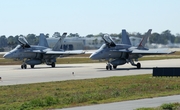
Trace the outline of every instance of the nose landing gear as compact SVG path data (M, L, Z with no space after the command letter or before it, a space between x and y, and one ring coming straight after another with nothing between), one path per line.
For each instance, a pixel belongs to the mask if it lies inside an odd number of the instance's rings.
M106 68L106 70L112 70L112 67L110 63L107 63Z
M26 64L22 64L21 67L21 69L26 69L27 67L27 65Z

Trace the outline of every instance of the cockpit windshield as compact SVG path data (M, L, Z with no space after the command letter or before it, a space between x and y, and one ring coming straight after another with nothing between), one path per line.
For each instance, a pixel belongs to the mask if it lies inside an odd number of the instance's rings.
M113 42L112 41L112 40L110 36L106 34L105 36L104 34L104 39L109 43Z

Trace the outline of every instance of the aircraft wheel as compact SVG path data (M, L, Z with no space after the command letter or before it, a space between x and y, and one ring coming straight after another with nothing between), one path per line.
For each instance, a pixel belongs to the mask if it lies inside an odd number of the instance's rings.
M110 70L112 70L112 66L111 65L109 66Z
M107 65L106 68L107 71L109 69Z
M141 68L141 64L139 63L137 63L137 69L140 69Z
M27 67L27 65L26 64L23 65L24 67L25 70Z
M112 67L115 69L118 67L115 65Z
M54 67L55 67L55 62L52 62L51 66Z
M33 67L34 69L34 65L30 65L32 69Z
M23 65L21 65L21 69L23 69Z

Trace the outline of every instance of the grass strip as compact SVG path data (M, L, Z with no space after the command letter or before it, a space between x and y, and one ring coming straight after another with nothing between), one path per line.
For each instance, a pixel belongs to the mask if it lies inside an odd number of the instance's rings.
M0 89L1 92L0 97L0 109L7 110L13 109L24 110L33 109L37 110L46 109L59 108L79 106L92 104L96 104L113 102L138 99L155 97L162 96L175 95L180 94L180 82L178 77L153 77L149 74L145 75L127 76L116 77L102 78L91 79L77 80L66 81L52 82L32 84L13 85L9 86L1 86Z

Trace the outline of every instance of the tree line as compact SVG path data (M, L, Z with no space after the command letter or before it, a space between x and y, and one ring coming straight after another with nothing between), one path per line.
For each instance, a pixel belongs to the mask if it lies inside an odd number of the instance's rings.
M160 34L155 32L156 33L152 33L149 39L149 42L152 43L160 44L164 44L164 45L168 43L169 40L172 43L180 43L180 34L173 35L170 30L166 30L161 33ZM7 47L12 48L13 48L17 45L19 44L18 39L18 37L23 36L23 35L10 36L8 37L4 35L3 35L1 36L0 37L0 51L3 51L3 48ZM39 41L39 35L31 34L27 34L29 35L25 36L28 42L32 45L37 45ZM137 33L133 32L134 33L128 33L129 36L133 36L136 37L141 38L146 34L144 33L142 34L138 32ZM104 35L103 33L100 33L96 35L90 34L89 34L84 37L89 37L87 38L94 37L100 37ZM72 34L74 33L70 33L70 34L66 36L69 37L81 37L78 33ZM119 37L121 40L121 33L117 34L110 34L111 37ZM61 37L61 34L59 32L55 32L52 37ZM45 37L48 38L49 38L49 34L45 34Z

